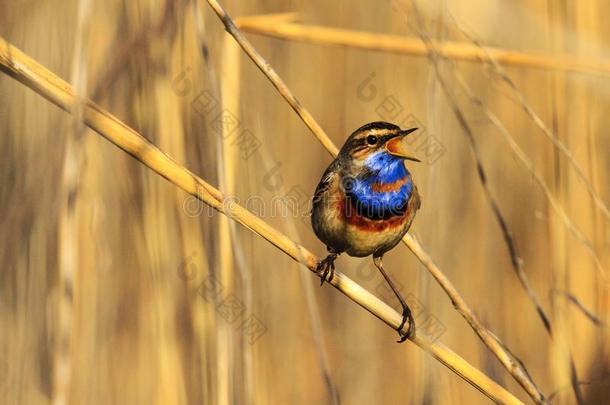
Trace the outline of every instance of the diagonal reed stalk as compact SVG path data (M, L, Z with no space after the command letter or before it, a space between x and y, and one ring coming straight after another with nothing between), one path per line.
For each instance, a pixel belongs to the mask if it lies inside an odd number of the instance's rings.
M430 60L434 67L435 74L448 101L466 137L474 157L478 176L486 198L500 227L509 252L512 266L523 287L534 306L549 336L553 338L552 324L549 317L544 310L536 294L532 288L523 267L523 262L518 253L517 248L509 228L508 223L488 185L487 178L473 130L468 122L448 84L446 79L441 72L439 60L443 58L436 48L428 33L424 31L424 25L419 11L414 7L416 17L418 17L418 28L419 36L429 49ZM572 382L579 382L572 354L568 353ZM579 384L573 384L576 399L578 404L583 404L583 399ZM451 66L454 77L460 84L465 85L454 65L450 60ZM481 101L480 106L484 106Z
M606 219L610 219L610 213L606 205L598 194L574 156L564 143L548 128L544 122L536 113L533 108L506 72L490 54L486 51L485 56L494 69L495 74L503 81L507 83L509 88L517 99L518 103L532 120L567 160L570 166L593 200L596 207ZM561 219L565 226L588 252L605 281L608 282L608 272L603 264L592 243L574 222L553 195L543 178L535 172L533 165L522 151L518 151L519 147L513 140L508 144L527 169L532 175L543 191L552 208ZM485 47L471 34L454 19L454 23L468 39L485 51ZM469 92L464 81L460 80L462 86L469 94L474 103L482 109L488 117L494 114L486 110L485 106ZM497 118L489 119L498 127ZM501 131L505 136L507 131Z
M461 75L456 75L457 82L471 100L471 102L479 108L497 129L507 143L513 153L539 186L556 215L560 218L566 229L568 229L580 244L585 248L606 282L608 282L608 275L606 270L595 250L591 242L569 216L561 204L553 194L545 179L536 171L534 164L522 148L518 145L513 136L499 118L485 106L481 99L477 97L467 84Z
M512 266L522 286L536 309L538 314L544 325L545 329L551 338L553 338L552 327L550 319L542 307L540 301L531 286L523 267L523 262L518 253L516 245L505 218L496 199L489 188L487 177L474 133L447 82L452 80L445 78L441 71L440 61L444 59L450 63L451 71L456 77L460 74L455 68L455 62L447 59L440 53L430 35L426 32L422 14L413 0L411 4L412 14L417 25L412 28L426 46L429 53L429 59L434 68L435 75L463 132L466 137L475 161L478 177L488 203L493 212L507 246ZM571 368L572 381L579 381L572 355L568 352ZM580 387L575 384L574 391L578 404L583 403Z
M542 119L536 112L525 96L519 89L516 84L510 77L506 71L486 46L453 17L454 23L463 35L475 46L481 50L485 58L493 68L494 72L500 80L504 81L517 99L517 101L525 112L549 140L562 154L566 158L580 182L584 185L588 193L593 200L596 207L609 222L610 220L610 211L607 205L600 196L571 151L551 129L546 125Z
M484 343L499 360L506 369L536 403L543 403L545 398L522 365L499 339L484 326L453 285L434 262L431 257L411 235L407 234L402 240L427 269L447 294L458 312L462 315ZM206 0L224 24L226 31L235 38L245 52L263 73L304 122L313 134L333 157L338 154L338 149L310 113L305 109L271 66L257 51L237 27L231 18L216 0Z
M507 130L503 123L487 108L481 99L476 96L463 77L459 72L455 71L454 77L458 83L474 105L479 107L486 116L505 138L509 143L513 152L522 162L546 194L553 208L560 205L551 202L555 200L546 184L534 169L532 164L526 158L524 161L525 153L519 149L511 134ZM554 337L552 326L549 318L541 306L536 296L530 288L522 268L516 272L537 310L544 324L549 336L553 339ZM571 353L568 349L567 355L569 359L571 382L572 387L578 404L583 404L584 400L577 373L576 367Z
M296 261L306 266L310 271L315 272L318 257L239 205L230 198L226 199L218 190L173 160L139 134L93 102L89 100L83 104L83 119L85 124L152 170L178 187L262 237ZM74 88L0 37L0 70L33 90L67 112L71 112L76 101ZM522 404L516 397L441 343L428 341L416 334L411 341L497 403ZM401 322L402 316L382 301L337 270L331 285L392 328L397 329Z

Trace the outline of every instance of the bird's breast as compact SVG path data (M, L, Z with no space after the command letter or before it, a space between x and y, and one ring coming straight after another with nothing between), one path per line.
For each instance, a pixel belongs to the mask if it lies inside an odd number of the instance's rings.
M379 232L399 228L405 224L408 218L408 205L413 186L409 175L391 182L386 182L375 180L363 185L357 185L351 190L345 192L337 206L341 220L361 230L371 232Z
M393 224L394 222L399 221L404 214L410 197L412 192L413 186L410 176L406 172L403 176L387 181L386 179L378 177L373 177L362 179L357 179L352 183L350 188L345 190L345 194L346 200L343 207L346 211L347 219L351 216L354 221L359 221L360 217L371 220L386 220Z
M340 204L337 203L338 213L342 221L349 225L353 226L359 230L369 232L381 232L391 230L402 227L408 221L408 210L403 210L402 214L393 215L382 219L375 219L368 216L364 215L350 202L348 198L344 198Z

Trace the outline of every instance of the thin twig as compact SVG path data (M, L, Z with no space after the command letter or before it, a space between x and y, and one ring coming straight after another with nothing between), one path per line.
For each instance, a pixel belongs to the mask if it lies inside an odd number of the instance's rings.
M567 291L561 290L553 290L554 293L566 297L570 303L571 303L587 318L596 326L603 326L603 322L601 320L594 312L589 309L573 294Z
M239 205L231 198L226 198L215 188L166 155L142 136L93 102L87 100L84 111L84 123L121 149L173 184L267 240L294 260L302 264L315 273L318 259L315 255ZM71 112L75 101L74 91L71 86L0 37L0 70L33 90L67 112ZM523 403L509 392L441 343L429 341L417 335L410 340L494 401L500 403L518 404ZM388 305L340 272L336 270L331 285L392 328L397 329L401 324L402 316ZM408 325L401 332L406 332Z
M485 196L500 227L508 249L511 260L519 275L518 269L523 261L518 255L512 235L508 228L508 224L496 200L488 186L487 178L481 158L477 142L473 132L441 73L438 60L441 56L431 38L426 32L422 16L415 2L411 1L412 13L417 23L417 27L411 24L411 28L427 47L429 58L433 66L435 74L459 124L462 128L474 158L477 170L477 175ZM511 357L510 362L517 371L516 379L538 404L546 401L541 391L534 383L524 364L496 335L492 334L493 338L500 344ZM539 310L542 310L533 291L529 288L528 292L533 296ZM390 1L391 6L403 13L397 3ZM548 318L544 315L545 326L549 325ZM525 285L529 285L526 278Z
M231 18L216 0L206 0L221 20L224 25L227 32L234 37L241 47L250 58L264 74L287 102L328 151L333 155L337 155L338 149L330 139L308 110L304 108L285 83L275 71L262 57L245 37L237 27Z
M526 390L532 397L536 399L538 390L529 376L520 368L504 345L497 341L469 307L450 281L440 270L429 255L423 248L411 235L407 234L403 239L403 241L427 269L448 295L455 307L466 320L488 348L493 352L507 370ZM223 23L228 33L233 36L250 58L271 82L277 90L304 122L314 135L333 157L337 155L338 149L332 141L307 110L303 107L276 72L264 59L238 29L231 18L216 0L207 0Z
M496 127L498 127L499 119L496 121L491 117L498 118L485 107L483 101L477 98L474 94L465 81L463 77L459 72L455 71L454 74L456 81L462 88L474 104L481 108ZM571 380L573 384L572 385L577 401L580 404L584 403L580 385L575 383L578 381L578 376L572 354L568 351L567 355L569 359ZM550 337L553 338L552 327L548 317L540 305L537 299L533 300L536 296L531 296L529 289L525 288L530 296L545 326ZM535 172L533 174L535 178L538 176Z
M505 241L512 266L522 286L533 303L548 333L552 334L550 319L542 307L539 299L530 284L528 277L524 270L523 261L519 254L517 247L505 216L502 212L496 199L489 188L487 180L487 175L484 169L479 149L472 129L468 123L464 114L459 107L454 95L451 92L436 63L435 64L435 69L437 77L455 115L458 122L462 128L471 149L475 162L478 177L486 198L490 206Z
M561 205L553 195L549 187L544 179L536 170L534 165L522 148L518 145L513 136L499 118L485 106L481 99L474 94L461 75L456 74L457 81L461 86L474 105L478 106L491 122L498 130L508 144L514 154L534 179L544 194L550 205L554 211L562 221L564 225L573 235L576 239L587 251L600 271L606 281L608 280L606 269L603 265L592 244L578 227L571 219Z
M499 225L508 249L512 267L516 274L523 288L527 294L535 308L549 336L553 339L553 331L550 319L543 308L538 297L530 284L529 279L524 270L523 261L519 255L517 249L515 242L509 229L508 224L489 188L487 184L487 179L476 143L473 132L465 117L437 67L436 68L437 77L449 101L458 121L467 137L471 146L477 167L478 176L489 204ZM571 373L577 380L577 375L575 365L571 353L568 353L571 366ZM576 398L583 398L579 391ZM454 75L458 75L458 71L454 71Z
M455 116L462 129L472 153L476 166L477 176L482 187L486 198L500 229L507 247L508 252L512 267L523 287L533 303L548 333L552 335L550 320L541 305L539 299L531 286L523 265L523 260L520 256L516 243L505 216L502 211L498 202L490 190L488 183L488 177L485 171L480 150L472 129L458 103L455 96L452 92L440 70L438 61L444 56L439 53L431 39L425 32L422 32L422 41L427 45L436 76ZM459 74L452 62L451 68L455 76ZM451 60L445 60L451 63Z
M513 261L513 266L522 285L536 309L538 314L542 321L549 336L553 339L553 331L550 319L542 307L537 296L531 287L521 261L520 260L515 268L515 264ZM573 382L578 380L577 372L576 369L572 354L568 351L567 355L569 359L571 379ZM580 386L574 383L573 386L578 404L583 404L582 394L580 390ZM459 78L458 82L463 85L463 79L459 73L455 70L454 74L456 78Z
M563 391L568 389L572 387L570 385L558 389L550 393L549 398L548 396L549 401L553 401L557 396L559 394ZM593 382L587 381L579 381L576 383L580 386L587 386L593 384Z
M518 102L526 113L558 150L563 154L574 171L577 177L585 187L598 209L604 216L610 222L610 211L607 205L601 198L590 181L584 173L584 171L570 150L553 131L549 128L535 111L524 95L490 51L471 33L456 20L453 18L454 23L464 36L476 46L482 50L486 60L490 63L498 77L505 82L516 97Z

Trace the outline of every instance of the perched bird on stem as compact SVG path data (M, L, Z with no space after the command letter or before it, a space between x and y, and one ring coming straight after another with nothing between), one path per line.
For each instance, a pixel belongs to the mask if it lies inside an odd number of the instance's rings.
M382 257L397 244L407 232L420 205L420 198L410 173L405 167L404 160L420 161L406 153L401 141L417 128L403 130L393 124L385 122L372 122L356 130L347 140L337 156L324 173L317 187L313 198L312 221L313 230L319 239L326 244L329 255L318 263L318 272L321 276L321 283L332 280L335 260L343 251L351 256L360 257L373 256L373 261L397 297L402 307L403 320L398 330L402 342L414 334L414 323L410 309L393 282L383 268ZM407 321L409 325L407 332L402 336L401 331Z

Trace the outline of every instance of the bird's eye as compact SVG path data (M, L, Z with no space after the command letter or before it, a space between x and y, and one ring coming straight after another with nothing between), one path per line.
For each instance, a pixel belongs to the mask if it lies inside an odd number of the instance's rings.
M369 145L374 145L376 144L378 140L377 136L372 135L368 135L370 136L367 136L366 141Z

